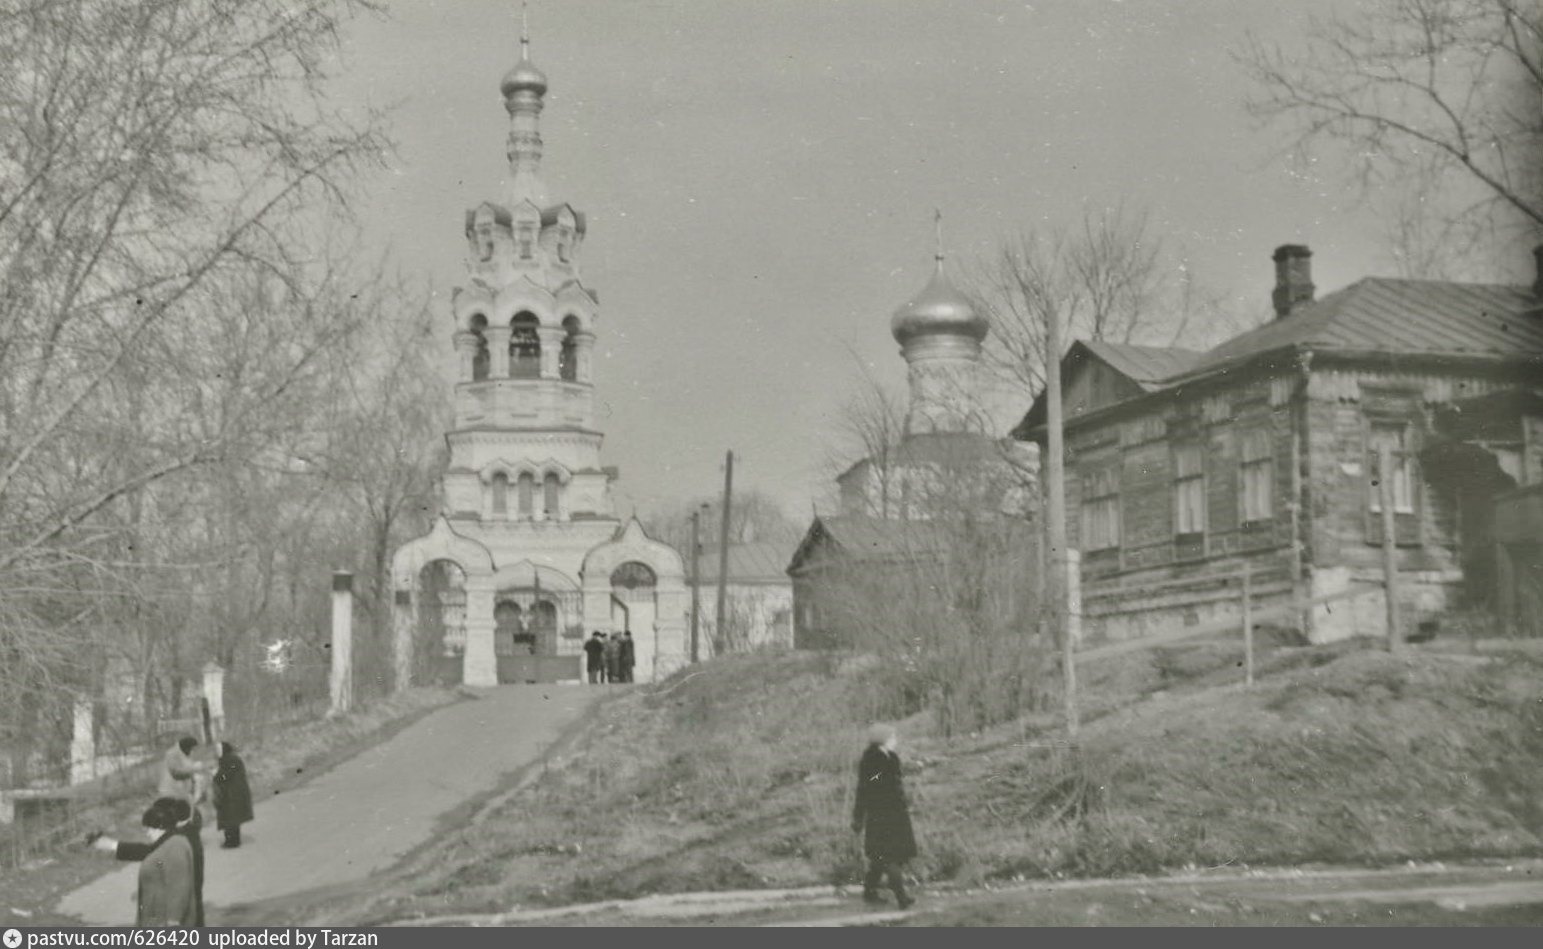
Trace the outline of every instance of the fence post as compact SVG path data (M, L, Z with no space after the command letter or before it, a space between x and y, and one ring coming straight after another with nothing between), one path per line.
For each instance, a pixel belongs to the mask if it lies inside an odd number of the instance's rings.
M1243 567L1241 579L1242 591L1242 618L1245 652L1245 667L1246 685L1251 687L1254 682L1254 658L1252 622L1251 577L1249 566L1246 562Z
M225 731L225 711L223 703L223 687L225 671L219 664L211 660L203 667L203 695L209 715L211 732L210 740L222 738Z
M336 715L346 713L351 709L353 696L352 669L352 574L347 572L335 572L333 576L330 695L331 702L330 713Z
M1392 446L1385 443L1379 446L1378 475L1382 530L1382 559L1386 604L1387 643L1389 651L1397 652L1402 645L1397 589L1395 494Z
M91 780L95 775L94 707L91 697L79 695L74 698L72 710L72 737L70 751L70 772L69 781L71 785L81 784Z

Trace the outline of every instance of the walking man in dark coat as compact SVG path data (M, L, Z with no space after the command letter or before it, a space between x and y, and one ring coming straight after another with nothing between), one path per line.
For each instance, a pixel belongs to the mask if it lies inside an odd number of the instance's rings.
M596 629L593 633L592 638L585 642L584 647L586 655L586 666L589 684L598 684L604 681L605 668L604 663L605 642L600 631Z
M864 850L869 863L864 883L863 898L868 903L882 903L883 899L878 890L881 879L886 878L900 908L908 908L915 901L905 891L902 875L903 865L918 854L902 782L900 762L896 750L898 741L894 728L876 724L870 731L868 745L860 758L852 826L854 832L864 834Z
M635 665L635 645L630 630L625 630L619 646L619 664L622 681L628 683L633 682L633 669Z
M216 771L212 783L212 794L217 826L224 834L223 848L232 849L239 847L241 842L241 825L253 819L251 792L243 761L237 754L235 746L223 741L218 743L220 754Z

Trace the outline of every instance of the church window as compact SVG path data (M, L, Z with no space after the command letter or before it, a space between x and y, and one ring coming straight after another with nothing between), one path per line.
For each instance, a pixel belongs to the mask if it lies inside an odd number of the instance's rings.
M613 572L611 578L612 587L619 587L630 591L642 588L651 588L657 585L657 576L651 567L646 564L635 561L629 561L618 566Z
M499 472L494 475L491 481L491 506L493 516L499 518L506 517L508 512L508 495L509 479L505 473Z
M558 476L554 473L548 473L545 477L543 483L543 509L547 519L554 519L558 518L559 500L559 488L560 484Z
M487 320L480 313L472 317L470 327L476 342L472 363L472 381L484 381L489 377L490 357L485 331Z
M1204 456L1200 444L1176 445L1173 452L1174 464L1174 494L1175 534L1180 537L1201 534L1205 531L1205 495L1203 469Z
M566 331L561 347L559 363L560 377L566 381L577 381L577 335L580 329L578 319L572 315L563 320L563 326Z
M1240 455L1240 470L1242 519L1245 523L1269 520L1273 517L1273 461L1271 440L1269 430L1256 429L1246 433L1242 440Z
M534 476L527 471L519 475L517 486L517 500L519 516L527 519L533 517L534 489Z
M478 224L477 229L478 244L480 259L485 262L492 258L494 249L494 241L491 223L485 221Z
M1086 551L1096 551L1118 547L1120 542L1120 501L1118 468L1108 467L1090 474L1083 479L1081 511L1082 545Z
M533 314L521 312L511 322L511 335L509 347L510 377L518 379L540 378L540 341L537 329L539 322Z
M533 228L528 225L522 225L518 230L518 243L519 255L521 259L528 260L533 258L534 245L535 241Z
M560 261L565 263L569 261L569 239L566 231L560 231L557 245L557 252Z

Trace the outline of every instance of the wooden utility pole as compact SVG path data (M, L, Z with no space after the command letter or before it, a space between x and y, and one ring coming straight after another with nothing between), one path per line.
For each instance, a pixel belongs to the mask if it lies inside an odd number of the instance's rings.
M699 566L700 558L700 546L699 533L701 508L693 510L691 515L692 535L691 566L691 606L690 655L692 664L698 662L700 657L699 650L700 578Z
M1050 599L1051 626L1060 639L1066 724L1069 736L1075 740L1079 724L1074 648L1069 622L1065 488L1064 479L1063 413L1059 360L1061 351L1058 316L1052 307L1046 309L1045 324L1046 340L1045 373L1047 456L1045 467L1047 492L1046 539L1048 550L1049 577L1045 587Z
M1395 475L1392 446L1383 443L1379 448L1378 463L1378 473L1382 531L1382 556L1386 604L1387 643L1389 651L1397 652L1402 644L1399 613L1396 553Z
M721 513L719 563L719 571L715 620L715 639L720 642L726 641L726 613L727 601L726 592L728 572L730 525L732 506L733 452L728 450L726 457L725 482Z

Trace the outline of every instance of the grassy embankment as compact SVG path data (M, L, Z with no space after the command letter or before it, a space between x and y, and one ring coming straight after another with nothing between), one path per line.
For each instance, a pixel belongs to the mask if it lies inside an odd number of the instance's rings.
M912 803L923 854L912 867L923 880L968 883L1026 877L1127 874L1190 866L1332 863L1361 864L1540 852L1543 816L1535 782L1543 769L1543 659L1518 653L1489 660L1415 652L1394 658L1368 645L1269 650L1252 691L1239 685L1238 650L1221 644L1201 644L1133 654L1089 670L1080 763L1059 744L1053 712L961 739L931 737L925 714L901 723ZM872 701L872 674L816 655L729 657L610 702L588 733L534 782L474 829L448 834L412 876L343 911L347 918L372 919L635 896L655 892L855 882L861 854L847 827L852 775Z

